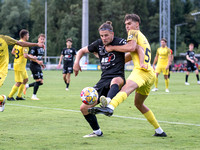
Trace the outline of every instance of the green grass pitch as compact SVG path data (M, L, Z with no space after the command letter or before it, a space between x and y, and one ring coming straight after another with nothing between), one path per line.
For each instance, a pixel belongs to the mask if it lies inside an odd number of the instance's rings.
M81 71L77 77L71 76L70 91L65 91L65 85L62 78L62 71L44 71L44 85L40 87L37 95L41 101L32 101L31 98L33 89L29 88L25 97L26 101L15 101L6 103L5 111L0 113L0 150L27 150L31 149L44 150L106 150L153 150L200 149L200 85L197 85L195 74L191 73L189 77L190 86L184 85L185 73L172 73L169 87L170 93L165 93L164 79L162 73L159 77L159 91L155 92L151 92L145 103L154 113L161 126L169 136L166 138L153 137L154 129L145 119L143 115L134 107L134 93L131 94L126 101L121 104L115 111L113 117L107 117L103 115L98 115L97 117L104 136L99 138L83 138L82 136L93 132L79 110L81 102L80 97L80 93L83 88L89 86L93 86L100 78L101 71ZM0 94L8 95L14 83L14 71L9 71L5 82L1 89ZM34 82L29 71L29 83ZM131 73L126 72L126 77Z

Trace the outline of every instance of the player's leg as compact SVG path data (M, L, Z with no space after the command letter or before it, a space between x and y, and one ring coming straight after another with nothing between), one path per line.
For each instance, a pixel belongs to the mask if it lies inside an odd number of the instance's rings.
M35 67L31 65L30 68L31 71L34 79L35 80L39 79L38 78L38 72L36 68L37 67ZM25 86L23 90L24 95L26 95L26 92L29 87L34 87L35 83L36 82L33 82L29 84L25 84Z
M158 91L158 77L161 71L161 69L157 67L156 68L156 76L154 84L155 84L155 88L152 89L152 91Z
M108 105L108 106L104 108L103 106L103 108L97 107L93 107L89 109L88 110L89 113L94 114L103 114L107 116L112 116L114 109L128 97L134 90L138 88L138 84L135 82L131 80L127 80L127 82L126 83L113 99L111 101Z
M195 71L195 72L197 80L197 84L200 84L199 77L199 72L197 67Z
M149 96L147 95L143 95L139 93L138 94L136 90L135 95L135 105L138 110L143 114L150 124L154 126L156 134L155 132L154 136L159 136L163 137L167 136L158 123L152 111L145 105L144 104L145 99Z
M17 91L20 85L22 84L23 80L23 72L21 71L15 71L15 82L16 82L13 86L10 93L9 94L7 98L7 100L12 101L16 100L14 99L13 96Z
M70 89L69 88L70 81L71 73L67 73L66 78L66 90Z
M34 85L33 92L33 94L31 98L33 100L39 100L39 99L36 95L39 88L39 86L43 85L43 79L38 79L34 80L36 81Z
M186 85L190 85L188 81L189 74L190 72L188 71L190 70L186 71L185 84Z
M82 136L86 138L89 137L95 137L102 136L103 134L100 128L97 120L96 115L92 114L90 114L88 113L88 109L95 106L96 104L97 106L97 102L96 102L92 105L87 105L83 103L82 104L80 107L80 111L81 111L84 117L89 124L93 131L94 132L88 135Z
M108 92L107 97L103 96L100 97L100 103L101 103L103 107L105 107L109 104L111 100L119 91L124 84L125 81L126 80L121 77L116 77L112 79L110 84L110 88Z

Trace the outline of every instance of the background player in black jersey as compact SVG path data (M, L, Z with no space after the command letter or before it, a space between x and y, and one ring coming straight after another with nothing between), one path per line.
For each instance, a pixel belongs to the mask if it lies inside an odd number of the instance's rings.
M63 79L66 85L66 89L67 91L69 90L70 78L71 74L73 73L73 69L74 57L76 57L76 51L73 47L72 49L72 40L73 39L69 38L67 39L66 40L66 45L67 47L62 50L58 66L58 68L60 68L63 57L64 57L63 73Z
M187 69L185 81L185 85L190 85L188 82L188 78L190 71L195 71L197 80L197 84L200 84L199 78L199 74L197 66L194 64L199 61L198 60L195 56L195 52L193 51L194 47L194 45L195 44L191 43L189 45L189 50L188 50L186 55L187 65Z
M32 73L33 77L35 81L36 82L34 82L30 84L26 84L26 85L23 91L24 93L25 94L26 94L26 90L30 87L34 87L33 92L33 94L31 98L33 100L39 100L36 95L40 85L43 85L43 75L42 68L45 68L45 65L43 63L44 49L39 47L33 47L32 49L31 47L30 54L31 56L35 56L38 58L35 60L30 61L30 69ZM44 34L40 34L38 37L38 43L44 44L45 42L45 36Z

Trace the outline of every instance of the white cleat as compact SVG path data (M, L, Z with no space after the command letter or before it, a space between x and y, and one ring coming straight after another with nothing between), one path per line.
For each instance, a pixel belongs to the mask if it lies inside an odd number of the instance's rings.
M39 100L41 99L37 98L37 96L33 96L32 95L31 100Z
M4 100L1 102L0 103L0 111L3 112L5 108L5 106L6 96L4 95L0 95L3 96Z
M200 85L200 81L196 81L198 82L196 83Z
M158 91L158 88L153 88L152 90L153 92Z
M101 96L100 98L100 102L102 106L103 107L107 107L107 106L111 101L111 99L109 98L104 97L106 96Z
M88 135L82 136L85 138L95 137L99 137L103 136L103 135L102 131L100 135L98 135L93 132L94 133L92 133Z
M186 82L185 81L185 85L190 85L190 83Z
M166 89L165 92L169 93L169 89Z
M68 87L67 89L66 87L66 91L69 91Z

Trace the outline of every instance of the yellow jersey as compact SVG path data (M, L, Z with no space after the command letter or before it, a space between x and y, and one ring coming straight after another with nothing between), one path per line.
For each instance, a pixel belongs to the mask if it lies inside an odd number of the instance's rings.
M170 48L168 48L167 46L163 48L162 47L158 48L157 51L156 55L158 56L158 60L157 65L159 67L166 67L168 63L168 56L171 55Z
M0 35L0 73L7 74L8 70L9 57L8 46L9 45L13 45L17 43L17 40L14 39L8 36L4 35Z
M27 60L24 56L24 53L28 54L29 48L30 47L22 47L18 45L16 45L14 46L15 52L14 66L14 70L19 71L25 71ZM19 40L22 41L24 40Z
M128 33L128 35L127 42L132 40L136 41L136 43L144 49L144 55L145 53L144 60L144 65L145 63L148 67L147 71L148 70L152 70L151 63L150 65L151 59L151 50L150 45L148 41L144 35L139 31L141 30L130 30ZM139 57L137 52L130 52L134 66L134 69L143 69L140 66L140 62Z

